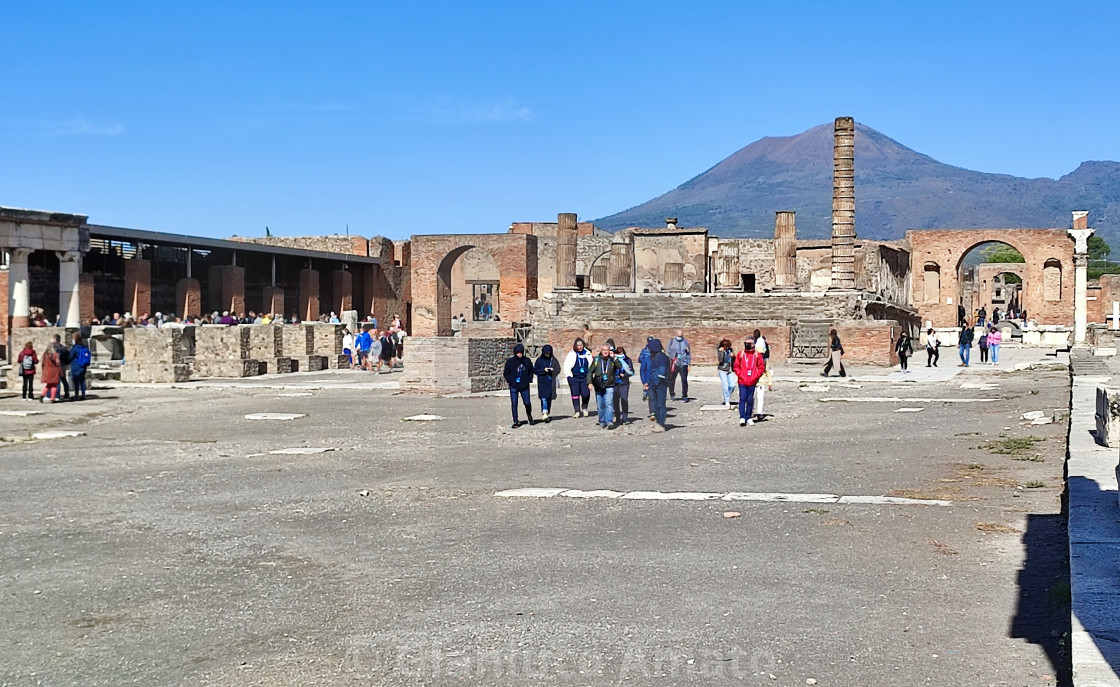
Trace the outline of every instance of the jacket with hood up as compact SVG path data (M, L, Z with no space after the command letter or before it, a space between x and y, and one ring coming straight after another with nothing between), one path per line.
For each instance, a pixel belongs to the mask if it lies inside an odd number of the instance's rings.
M646 346L649 353L649 363L641 366L640 375L642 383L652 388L665 384L670 373L670 360L663 350L663 345L659 339L653 339Z
M549 345L544 345L541 350L542 354L535 362L534 371L538 381L538 395L543 398L551 398L555 389L555 379L560 373L560 364L553 354L553 348Z
M503 372L503 377L511 389L520 390L525 390L529 388L534 375L533 365L524 354L524 346L519 343L514 346L514 355L507 359Z

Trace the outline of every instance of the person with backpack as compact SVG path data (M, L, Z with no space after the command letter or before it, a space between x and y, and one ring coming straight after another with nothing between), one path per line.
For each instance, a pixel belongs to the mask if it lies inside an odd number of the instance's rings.
M614 414L616 425L625 424L629 418L629 394L631 379L634 375L633 362L629 359L623 346L619 346L614 351L614 357L619 364L618 380L615 387L613 402L614 406Z
M525 423L519 422L518 402L519 396L523 403L526 413L528 424L533 425L532 408L529 389L534 375L534 366L524 354L524 345L518 342L514 347L512 356L506 361L503 372L503 377L509 386L513 423L511 428L516 429Z
M614 417L613 412L615 387L618 381L620 365L613 355L611 348L608 344L603 344L599 355L592 361L588 375L595 392L599 427L605 429L614 428Z
M733 367L737 379L739 394L739 426L755 425L754 412L755 387L766 372L766 362L762 355L754 350L754 341L749 336L744 342L744 349L737 354Z
M53 344L47 346L42 358L43 363L42 380L44 387L43 392L38 400L41 402L47 397L51 402L58 402L58 388L61 375L62 367L57 350Z
M690 400L688 393L688 374L691 362L690 344L683 334L683 330L678 329L676 335L668 345L667 353L671 361L672 365L669 382L669 393L672 400L676 401L676 380L679 375L681 380L682 392L681 401L687 404Z
M542 413L542 418L545 423L551 423L550 413L552 400L556 397L556 389L555 380L559 373L559 364L553 353L552 345L544 345L541 350L541 356L535 361L534 372L537 378L538 390Z
M980 353L980 361L982 364L988 362L989 352L989 334L987 328L981 330L981 334L978 341Z
M910 336L908 332L902 331L897 340L895 346L895 350L900 362L900 368L903 373L909 373L908 368L908 358L913 355L913 349Z
M26 400L34 400L33 388L36 371L36 367L39 363L39 358L34 350L32 341L28 341L18 356L17 361L17 367L19 375L22 381L22 398Z
M70 350L70 360L69 365L75 400L81 401L86 399L86 374L92 358L90 350L84 343L80 333L73 333L73 344Z
M717 369L723 397L723 404L725 409L731 409L731 396L737 384L734 377L733 368L735 354L730 339L724 338L719 343L717 350Z
M572 349L566 356L562 370L562 374L567 380L570 389L572 402L574 411L573 418L589 416L587 410L590 400L590 390L588 384L588 374L592 361L592 355L586 349L583 338L576 338Z
M670 359L664 352L662 342L658 339L653 339L646 345L649 352L649 363L642 366L640 373L642 383L648 394L652 411L651 420L655 421L654 432L666 432L666 399L671 363Z
M927 330L926 348L927 356L927 367L937 367L937 362L939 358L939 350L940 342L935 333L933 328Z

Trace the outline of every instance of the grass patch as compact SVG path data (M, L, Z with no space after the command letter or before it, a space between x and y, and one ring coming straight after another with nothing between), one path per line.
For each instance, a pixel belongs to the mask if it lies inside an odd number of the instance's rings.
M1039 480L1033 480L1026 483L1025 488L1032 489L1043 488L1046 486L1044 482Z
M823 515L831 512L827 509L814 508L810 508L805 510L804 509L804 513L809 514Z
M972 432L964 432L953 435L956 437L978 436L982 433L974 431Z
M1046 461L1042 456L1038 455L1033 455L1029 456L1017 456L1011 459L1018 461L1035 462L1042 463Z
M996 533L1020 533L1021 531L1017 529L1004 525L996 523L977 523L976 529L983 532Z
M983 470L987 466L977 463L972 463L967 466L969 470Z
M1019 455L1033 448L1034 444L1045 441L1044 437L1031 436L1022 437L1004 437L982 444L978 448L987 450L991 453L1005 455Z

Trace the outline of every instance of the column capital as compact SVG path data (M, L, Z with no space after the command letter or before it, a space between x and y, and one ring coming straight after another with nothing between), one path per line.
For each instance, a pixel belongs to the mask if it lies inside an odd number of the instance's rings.
M30 248L16 247L6 249L13 260L26 261L29 256L34 250Z
M1088 260L1088 253L1075 253L1073 257L1075 267L1083 267L1087 266Z
M1094 228L1085 228L1081 229L1068 229L1067 232L1075 242L1075 254L1082 254L1087 255L1088 251L1087 243L1088 239L1094 232Z
M60 262L75 262L80 261L82 254L80 251L56 251L56 254Z

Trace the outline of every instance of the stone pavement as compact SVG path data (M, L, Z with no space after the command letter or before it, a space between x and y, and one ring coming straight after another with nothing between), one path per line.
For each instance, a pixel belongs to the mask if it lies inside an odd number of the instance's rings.
M1095 439L1096 388L1111 379L1103 375L1074 374L1073 381L1067 468L1072 627L1071 652L1074 686L1079 687L1120 687L1120 635L1117 630L1120 619L1120 519L1116 473L1118 456L1115 450L1098 445ZM1107 373L1107 366L1101 361L1075 355L1074 368Z

